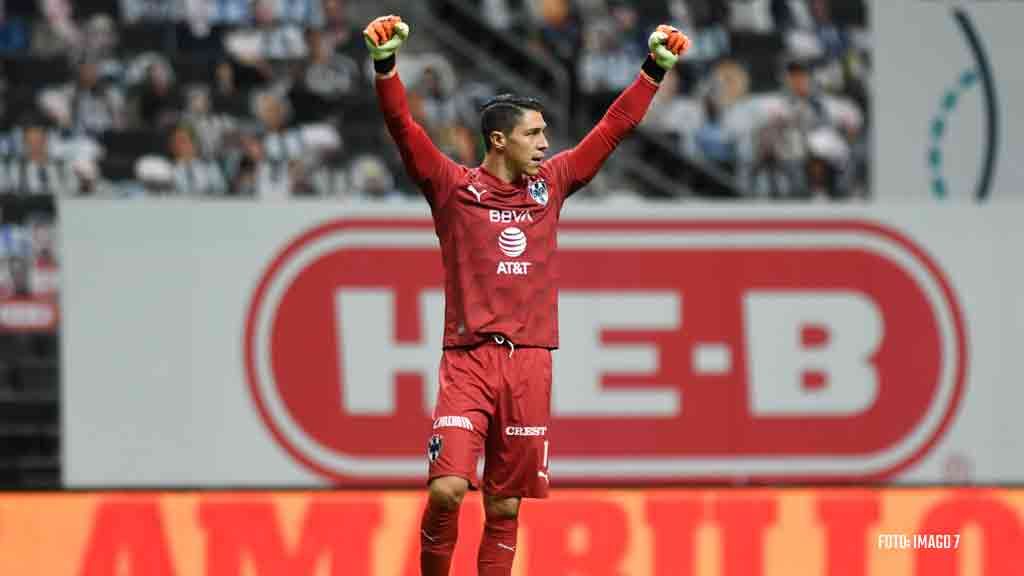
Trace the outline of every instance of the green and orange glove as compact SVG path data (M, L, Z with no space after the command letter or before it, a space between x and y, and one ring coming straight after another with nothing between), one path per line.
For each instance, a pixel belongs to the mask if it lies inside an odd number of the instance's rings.
M675 66L680 56L684 55L691 45L690 39L677 28L662 24L650 35L648 42L651 56L660 68L667 71Z
M394 15L389 15L376 18L367 25L363 32L364 39L374 64L376 71L380 73L387 73L393 68L395 55L408 36L410 30L408 24L402 21L401 17Z

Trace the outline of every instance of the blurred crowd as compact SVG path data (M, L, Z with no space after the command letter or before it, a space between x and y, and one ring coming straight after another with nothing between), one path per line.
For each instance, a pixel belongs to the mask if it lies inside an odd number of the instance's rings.
M359 30L380 7L375 2L346 0L0 0L0 195L229 196L270 200L297 197L365 198L388 201L415 195L380 120L372 88L372 72ZM790 199L838 199L867 197L869 45L862 0L458 0L471 6L498 32L516 35L572 72L572 108L592 124L614 96L634 78L646 51L646 36L657 23L671 22L693 37L695 49L666 80L642 128L665 141L682 157L726 173L745 196ZM477 124L479 102L497 92L499 85L461 68L459 61L443 49L416 50L415 42L399 61L413 113L447 155L471 165L482 157Z
M346 133L344 120L351 112L365 117L372 100L359 26L348 20L345 0L110 0L76 4L68 0L0 0L4 19L0 33L0 89L5 95L0 138L0 193L24 195L152 195L233 196L272 199L296 196L395 195L389 167L373 146L348 146L346 140L360 141L360 133Z
M869 194L869 144L870 38L864 0L543 0L539 2L508 0L479 0L490 23L530 37L532 42L551 52L575 72L574 108L591 110L585 122L593 122L636 74L637 63L647 51L647 35L658 23L667 22L686 32L693 41L693 49L663 84L642 128L665 139L680 156L728 175L741 196L771 199L816 200L865 199Z

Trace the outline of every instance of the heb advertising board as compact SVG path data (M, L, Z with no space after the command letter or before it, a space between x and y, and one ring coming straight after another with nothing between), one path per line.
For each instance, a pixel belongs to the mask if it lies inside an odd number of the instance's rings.
M667 209L621 205L612 210L569 209L560 229L560 350L555 353L550 463L553 485L652 485L688 482L1020 482L1024 474L1015 439L1024 433L1017 411L1024 395L1013 383L1024 370L1014 342L1024 324L1024 274L1008 263L1024 239L1012 210L993 215L976 209L903 208ZM115 204L66 202L63 235L66 253L63 395L64 479L67 486L423 486L443 319L440 258L426 210L346 208L344 213L325 214L322 205L258 206L206 203Z
M555 491L550 501L529 503L522 508L513 575L566 574L593 576L1005 576L1020 574L1024 496L1020 491L967 489L955 490L747 489L741 490ZM321 492L298 493L144 493L12 494L0 496L0 526L18 528L0 530L0 573L97 576L203 576L251 576L277 574L312 576L414 576L419 574L418 549L422 494L405 492ZM452 576L472 576L483 521L479 496L474 494L464 504Z

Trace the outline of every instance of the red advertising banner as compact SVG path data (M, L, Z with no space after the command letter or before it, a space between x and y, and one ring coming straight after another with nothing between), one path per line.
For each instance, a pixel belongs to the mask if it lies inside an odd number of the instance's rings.
M982 576L1022 574L1024 490L950 489L747 489L723 490L560 491L551 500L528 502L523 508L514 575L639 576ZM34 575L129 576L213 575L220 576L416 576L421 493L410 492L319 492L8 494L0 497L0 574ZM478 496L465 501L453 576L475 575L474 559L483 521Z
M600 345L608 359L625 345L657 355L656 366L640 374L609 365L600 373L577 372L568 392L562 382L553 392L558 458L552 465L559 477L579 485L740 476L764 480L889 479L923 457L945 433L962 394L967 358L964 323L948 278L922 248L894 229L856 220L706 220L573 222L562 223L560 275L563 348L555 359L573 366L596 365ZM428 419L421 398L433 397L414 357L439 306L425 294L441 289L442 276L429 222L338 220L311 229L290 242L268 266L253 294L245 325L245 369L250 391L268 430L296 461L336 483L360 486L368 482L409 485L420 481ZM713 275L691 273L695 270L715 270ZM325 407L339 407L325 418Z

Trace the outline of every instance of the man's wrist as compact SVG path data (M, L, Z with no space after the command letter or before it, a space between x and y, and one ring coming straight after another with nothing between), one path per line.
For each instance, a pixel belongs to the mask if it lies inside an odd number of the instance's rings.
M656 83L660 83L666 74L666 70L659 65L651 54L648 55L642 66L642 71L652 80Z
M376 73L382 75L388 75L393 72L396 66L396 56L393 54L386 58L379 60L374 60L373 62L374 68Z

